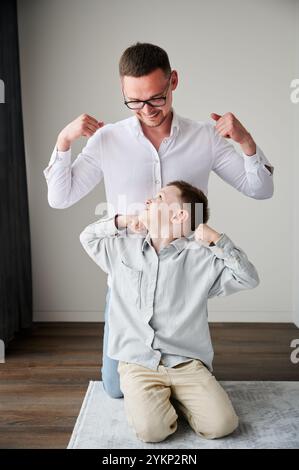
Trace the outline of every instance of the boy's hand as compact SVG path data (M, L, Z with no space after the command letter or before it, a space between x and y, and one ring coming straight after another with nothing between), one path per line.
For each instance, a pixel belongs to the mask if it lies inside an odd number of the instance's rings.
M139 220L139 216L137 215L117 215L115 219L115 221L117 228L121 229L122 228L127 228L131 230L132 232L136 233L140 233L147 230L143 223Z
M199 224L195 232L195 240L199 242L204 242L208 244L212 242L216 243L220 238L221 236L222 235L210 227L206 224Z

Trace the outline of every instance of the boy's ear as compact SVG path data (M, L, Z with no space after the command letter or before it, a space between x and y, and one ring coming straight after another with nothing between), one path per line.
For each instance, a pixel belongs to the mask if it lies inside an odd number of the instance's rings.
M171 222L174 224L179 224L183 223L187 221L189 217L189 214L187 210L184 210L182 209L178 211L171 217Z

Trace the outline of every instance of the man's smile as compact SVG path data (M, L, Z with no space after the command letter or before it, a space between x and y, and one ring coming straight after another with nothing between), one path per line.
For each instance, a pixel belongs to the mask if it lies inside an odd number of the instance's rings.
M157 112L157 113L150 115L143 115L144 118L150 119L154 119L159 115L160 111Z

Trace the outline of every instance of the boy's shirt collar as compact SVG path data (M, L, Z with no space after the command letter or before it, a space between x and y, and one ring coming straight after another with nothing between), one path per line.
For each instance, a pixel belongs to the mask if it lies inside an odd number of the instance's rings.
M166 246L162 249L167 248L171 245L173 245L179 253L185 249L187 245L190 241L189 239L185 237L181 237L176 239L171 242ZM147 234L143 241L142 246L142 251L143 253L147 246L152 246L151 241L150 233L148 231Z

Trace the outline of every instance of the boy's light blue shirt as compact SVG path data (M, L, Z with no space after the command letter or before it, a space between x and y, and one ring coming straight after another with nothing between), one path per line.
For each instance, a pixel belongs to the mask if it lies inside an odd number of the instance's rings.
M242 290L256 287L260 283L257 271L244 252L236 246L226 234L222 234L214 247L208 247L197 242L193 239L184 237L174 240L157 254L151 243L150 234L143 236L132 234L128 235L126 230L117 230L114 216L99 220L85 228L80 235L80 240L87 253L102 269L111 276L111 292L109 320L108 356L116 360L138 364L151 369L157 370L160 360L167 368L192 359L200 359L212 372L213 349L209 332L207 303L209 298L216 296L226 296Z

